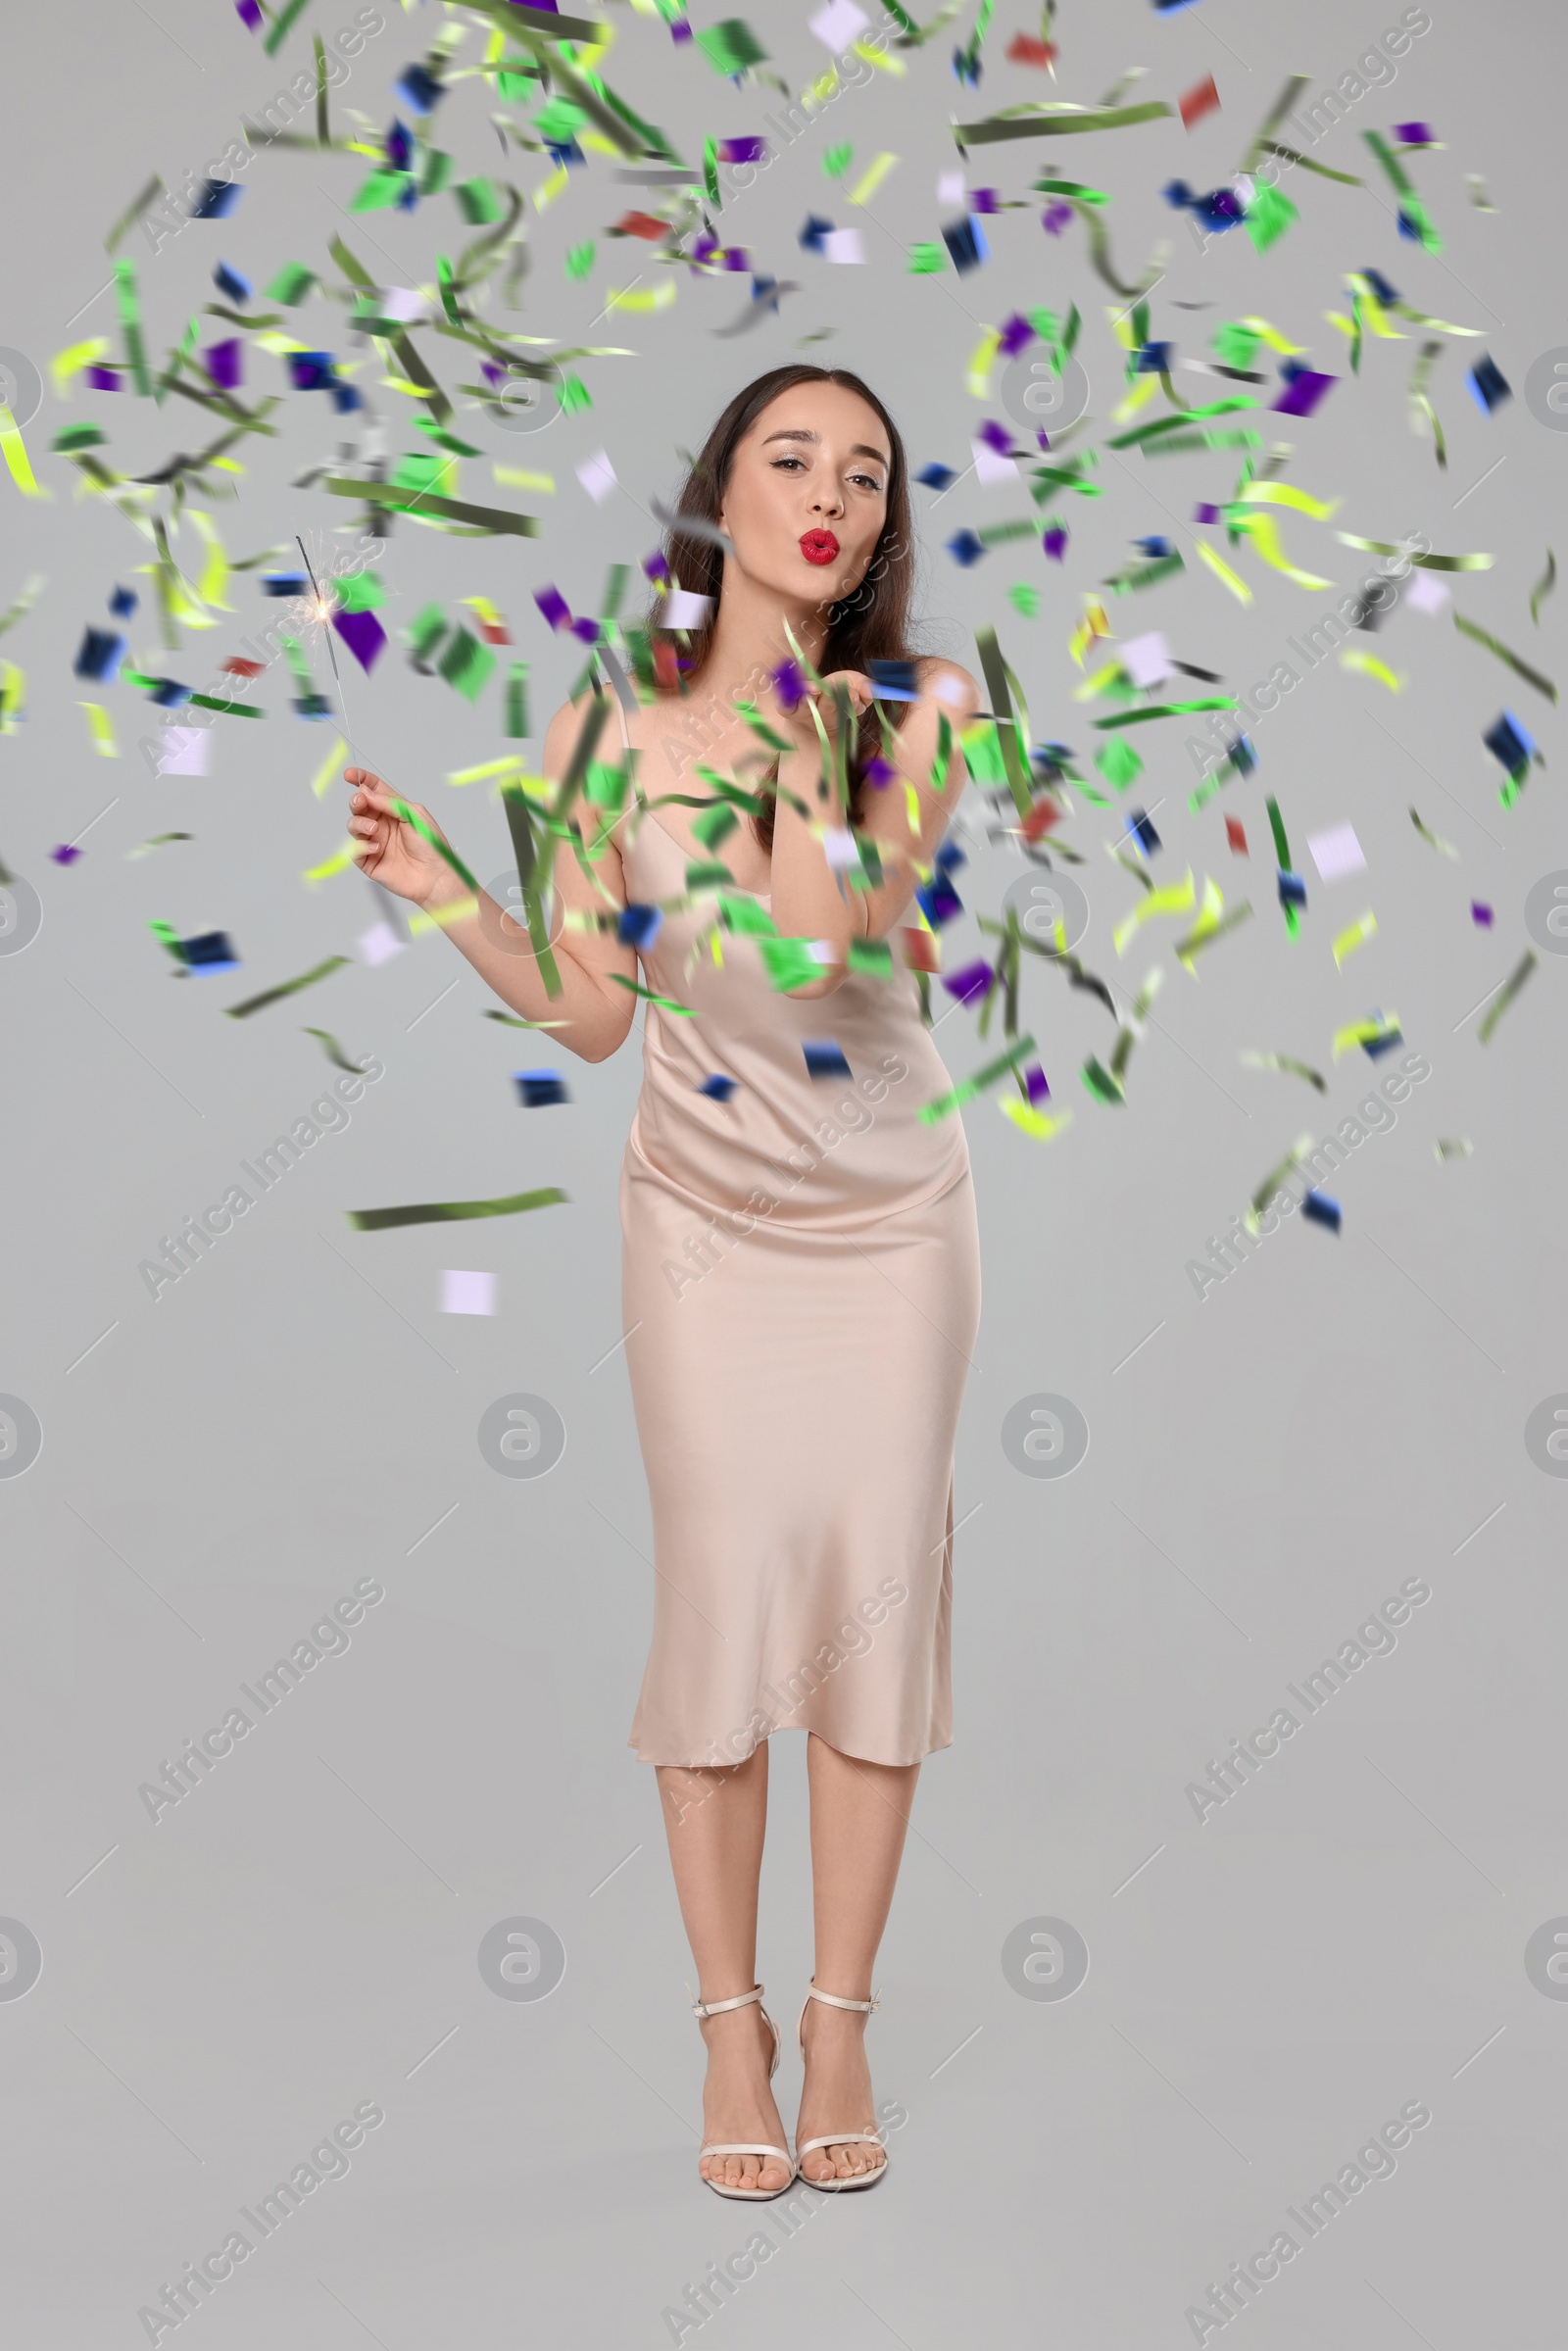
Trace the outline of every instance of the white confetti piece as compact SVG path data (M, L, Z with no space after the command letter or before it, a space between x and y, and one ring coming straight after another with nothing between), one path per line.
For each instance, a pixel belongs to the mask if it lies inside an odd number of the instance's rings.
M1347 823L1325 833L1307 837L1307 847L1317 866L1320 877L1327 882L1366 868L1366 861L1351 824Z
M612 463L606 451L602 449L575 468L577 478L596 505L601 504L619 485Z
M865 29L869 21L853 0L829 0L827 4L808 20L808 28L817 40L835 53L843 53Z
M685 590L673 590L665 599L660 612L658 625L664 628L690 630L701 628L712 611L713 602L711 598Z
M495 1276L493 1272L444 1269L441 1275L441 1309L442 1313L492 1315L496 1312L495 1296Z
M379 965L402 952L407 942L400 940L385 920L376 923L356 941L356 951L360 960L369 966Z
M165 729L158 763L158 773L173 775L206 775L210 772L211 729L204 727L171 726Z

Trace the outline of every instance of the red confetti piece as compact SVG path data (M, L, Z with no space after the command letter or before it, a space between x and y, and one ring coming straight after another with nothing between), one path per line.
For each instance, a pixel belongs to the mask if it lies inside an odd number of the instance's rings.
M1195 122L1210 112L1220 111L1220 99L1213 77L1209 76L1183 96L1179 102L1179 110L1185 126L1190 129Z
M1053 66L1057 54L1056 45L1043 41L1037 37L1020 32L1010 42L1005 52L1007 61L1049 69Z
M1250 855L1244 828L1241 821L1233 817L1226 817L1227 838L1230 847L1235 854L1243 856Z

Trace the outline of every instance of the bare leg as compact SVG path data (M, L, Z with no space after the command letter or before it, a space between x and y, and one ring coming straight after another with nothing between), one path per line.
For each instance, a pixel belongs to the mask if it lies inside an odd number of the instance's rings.
M768 1742L763 1739L744 1764L719 1769L656 1766L677 1893L697 1971L697 1995L704 2003L733 1997L755 1985L758 1896L766 1813ZM768 2083L773 2043L755 2002L700 2023L710 2057L704 2096L704 2142L760 2141L784 2146L783 2127ZM773 2157L732 2156L704 2158L702 2176L726 2185L783 2189L790 2173Z
M873 1965L893 1897L919 1765L888 1767L846 1756L812 1732L808 1740L815 1941L814 1981L821 1990L858 2000L871 1997ZM862 2045L866 2016L809 2001L805 2016L806 2081L796 2132L796 2145L836 2128L875 2130L871 2081ZM806 2179L824 2180L880 2169L886 2157L863 2140L819 2149L806 2156L801 2167Z

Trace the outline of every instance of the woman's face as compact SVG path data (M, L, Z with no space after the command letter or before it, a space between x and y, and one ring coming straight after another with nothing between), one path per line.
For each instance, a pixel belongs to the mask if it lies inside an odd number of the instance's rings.
M886 518L891 451L888 433L873 408L844 386L808 381L779 394L760 415L736 448L718 520L734 545L739 567L746 576L796 605L832 602L853 593L865 575Z

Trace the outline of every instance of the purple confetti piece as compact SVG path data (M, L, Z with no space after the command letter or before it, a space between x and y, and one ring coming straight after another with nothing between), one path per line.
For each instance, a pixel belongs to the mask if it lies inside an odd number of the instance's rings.
M1205 524L1217 524L1221 518L1221 509L1214 504L1201 503L1194 509L1194 520Z
M220 390L231 391L239 387L243 379L242 368L243 345L237 337L210 346L200 354L202 363L214 384Z
M872 786L880 791L898 779L899 770L879 753L873 757L864 769L865 776Z
M1473 920L1480 926L1491 927L1494 920L1494 910L1492 906L1481 902L1472 902L1471 908Z
M1048 234L1057 235L1070 223L1072 217L1072 206L1054 201L1041 217L1041 224Z
M1036 330L1029 320L1015 312L1003 325L999 347L1000 354L1009 360L1017 355L1036 337Z
M359 612L335 612L332 615L332 625L367 673L370 671L386 642L386 633L372 612L367 610Z
M82 854L78 848L72 844L62 844L49 853L52 860L63 866L70 865Z
M1045 1072L1039 1063L1034 1063L1023 1073L1029 1102L1032 1106L1051 1099L1051 1092Z
M793 661L787 660L771 672L772 682L782 708L787 711L793 711L806 697L806 683L802 672Z
M121 376L118 369L91 364L86 370L86 379L89 387L98 391L115 392L121 388Z
M1415 146L1434 144L1430 127L1422 121L1394 125L1395 135L1407 144Z
M999 455L1008 457L1016 455L1011 435L1003 425L992 419L986 419L979 427L978 438Z
M1274 413L1300 417L1310 416L1337 379L1333 376L1302 368L1296 373L1282 394L1271 406Z
M547 586L544 590L534 592L534 601L552 630L558 631L570 622L571 616L569 607L554 586Z
M1063 561L1068 543L1069 534L1065 526L1057 524L1051 527L1043 535L1042 543L1045 554L1052 560L1059 563Z
M261 12L256 0L235 0L236 12L247 28L254 32L261 29L263 23Z
M717 160L734 164L761 164L768 159L767 141L759 135L720 140L717 147Z
M987 992L993 980L993 969L989 962L980 959L950 975L943 975L942 984L946 992L966 1005Z

